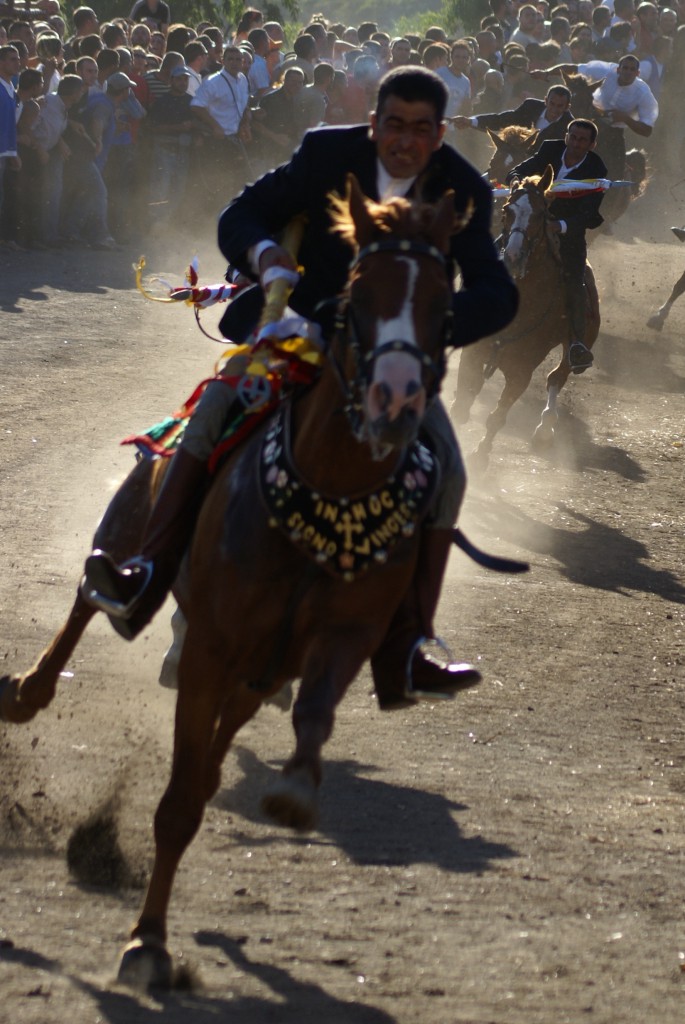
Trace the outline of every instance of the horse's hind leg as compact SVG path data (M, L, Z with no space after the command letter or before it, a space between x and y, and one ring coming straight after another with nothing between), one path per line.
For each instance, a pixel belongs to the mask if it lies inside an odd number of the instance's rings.
M47 707L55 695L57 682L64 667L80 640L88 624L96 612L78 593L66 622L32 668L24 675L0 677L0 720L17 723L29 721L41 710ZM165 470L164 464L146 461L136 465L112 499L96 531L94 545L106 549L118 560L136 552L150 510L154 494Z
M78 593L66 622L32 668L22 676L3 676L0 680L0 720L21 724L30 720L41 710L47 707L54 697L59 676L95 612Z

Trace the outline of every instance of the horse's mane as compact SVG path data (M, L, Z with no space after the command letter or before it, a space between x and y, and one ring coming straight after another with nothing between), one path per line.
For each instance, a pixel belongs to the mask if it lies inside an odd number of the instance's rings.
M382 202L367 201L366 208L375 226L375 232L379 238L386 237L394 237L410 240L426 238L435 222L436 210L434 205L400 197L394 197ZM339 235L351 245L356 245L355 227L350 211L350 201L336 193L331 193L328 197L333 232Z
M524 178L520 183L521 187L525 188L528 185L538 189L543 176L544 175L532 175ZM547 198L552 196L552 192L551 187L544 192L545 197Z
M509 148L525 146L533 137L537 135L537 130L534 128L528 128L518 125L512 125L504 128L497 132L498 136Z

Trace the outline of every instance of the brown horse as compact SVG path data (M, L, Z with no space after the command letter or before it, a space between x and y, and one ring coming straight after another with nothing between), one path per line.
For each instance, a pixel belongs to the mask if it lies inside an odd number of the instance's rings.
M486 432L475 453L476 459L486 465L497 432L502 428L512 405L527 389L534 371L557 345L562 345L561 359L547 377L547 401L533 439L540 444L551 443L557 418L556 400L571 371L568 356L569 341L561 267L553 238L547 229L553 172L550 166L544 176L526 178L505 203L502 213L504 258L519 287L520 297L519 311L513 321L496 340L486 339L463 350L460 361L457 388L450 414L456 423L466 423L472 405L487 379L498 369L505 376L505 386L496 407L487 418ZM592 272L588 263L585 280L588 303L585 344L591 349L599 333L599 302Z
M506 127L498 132L488 130L488 134L495 148L486 172L488 179L494 184L504 184L507 174L516 166L532 155L537 147L538 130L515 125Z
M236 733L286 681L302 680L292 714L297 744L276 787L264 799L264 809L280 824L306 828L314 825L322 770L321 750L332 731L336 706L364 662L379 647L413 575L419 552L420 518L414 494L426 489L433 459L414 439L429 395L440 383L453 286L444 254L456 229L452 193L434 207L396 199L382 205L369 203L352 180L340 224L358 248L326 363L317 384L288 404L234 452L217 475L201 511L195 538L174 590L188 623L180 661L172 777L155 815L155 861L145 903L121 962L120 977L124 982L167 985L171 977L171 959L166 947L166 918L178 862L200 826L206 804L219 788L222 762ZM58 673L93 613L79 596L65 627L29 674L0 680L0 715L9 721L25 721L51 701ZM163 470L141 462L115 498L94 540L120 560L138 550L140 535Z

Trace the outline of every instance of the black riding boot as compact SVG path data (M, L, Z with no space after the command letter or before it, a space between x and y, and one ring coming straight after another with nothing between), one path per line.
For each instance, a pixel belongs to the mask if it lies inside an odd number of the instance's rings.
M434 638L433 621L452 542L452 530L423 530L418 562L411 585L392 621L383 643L370 660L378 703L381 710L394 710L409 706L420 700L451 700L458 691L476 685L482 677L474 666L467 664L450 664L444 667L420 651L421 641Z
M140 554L118 566L105 551L95 550L86 560L81 592L86 601L106 613L116 631L129 640L134 639L160 608L173 584L193 533L198 513L205 495L208 476L206 463L180 448L174 455L146 527Z

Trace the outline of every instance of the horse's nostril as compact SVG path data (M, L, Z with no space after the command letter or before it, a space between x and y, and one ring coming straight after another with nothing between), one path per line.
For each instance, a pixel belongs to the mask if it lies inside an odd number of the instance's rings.
M388 384L384 382L379 382L376 386L376 395L379 407L381 411L385 412L391 404L392 396L391 390Z

